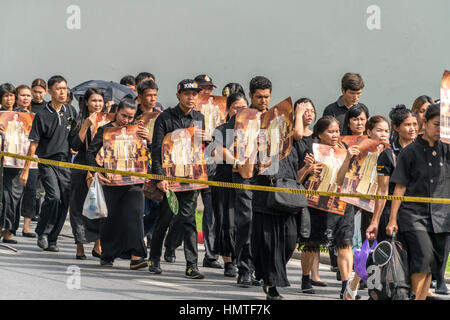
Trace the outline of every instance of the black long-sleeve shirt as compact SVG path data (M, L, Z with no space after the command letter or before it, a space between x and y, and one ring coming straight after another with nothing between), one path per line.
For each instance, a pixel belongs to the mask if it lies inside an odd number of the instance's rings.
M75 157L73 162L79 164L86 164L86 158L87 148L90 144L92 139L91 135L91 131L89 128L87 131L86 136L84 141L81 141L79 134L82 124L85 121L83 120L79 126L74 126L69 134L69 139L71 147L73 150L78 152L78 153Z
M152 165L151 170L153 174L160 175L164 175L162 168L162 162L161 149L164 138L167 134L179 129L183 129L198 125L198 123L201 123L201 129L205 129L205 123L204 116L198 111L192 110L187 114L184 113L178 105L177 106L164 110L158 117L155 122L152 143L152 152L151 150Z
M98 128L97 132L93 139L89 145L89 146L86 153L86 164L90 166L99 167L101 167L97 164L96 159L96 157L103 145L103 139L104 129L106 128L113 127L112 122L109 123L99 128Z

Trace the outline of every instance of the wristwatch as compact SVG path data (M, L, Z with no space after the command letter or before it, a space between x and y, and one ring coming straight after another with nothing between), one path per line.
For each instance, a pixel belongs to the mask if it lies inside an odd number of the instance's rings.
M237 166L241 163L239 159L235 159L234 161L233 168L236 169L237 169Z

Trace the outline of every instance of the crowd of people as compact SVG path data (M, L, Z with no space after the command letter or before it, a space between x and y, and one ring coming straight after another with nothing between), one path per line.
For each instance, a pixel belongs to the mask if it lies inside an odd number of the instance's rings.
M29 138L28 156L100 167L96 157L104 142L103 135L106 128L139 124L137 135L145 141L152 160L148 172L163 176L161 147L164 137L175 130L188 128L200 123L194 132L206 146L212 144L223 151L215 155L217 162L207 164L208 180L254 185L271 186L275 180L288 179L304 184L309 176L320 173L324 165L314 158L313 142L344 150L347 156L337 172L336 183L341 186L352 160L360 154L358 146L348 146L340 138L347 135L364 136L390 144L377 159L377 195L387 195L450 198L450 150L447 144L440 141L440 105L426 95L418 97L410 109L402 103L393 107L388 117L371 114L370 108L359 101L365 83L359 74L346 73L341 80L341 96L324 109L323 116L319 117L312 99L300 98L294 104L293 144L289 155L280 161L278 171L272 175L259 174L256 148L244 163L235 158L232 151L234 140L225 131L235 128L236 116L241 110L252 108L261 113L267 112L271 103L272 82L264 76L251 78L248 97L239 83L228 83L221 93L226 97L227 121L215 129L213 136L205 131L205 119L201 112L195 109L199 95L213 95L216 87L210 77L204 74L180 82L175 90L179 104L165 109L158 101L158 88L155 76L147 71L135 76L127 75L119 82L137 92L137 98L125 97L118 104L105 100L105 94L101 89L89 88L81 98L78 112L71 104L73 97L63 76L53 76L47 82L38 78L29 85L0 84L1 111L31 112L35 114ZM352 250L356 207L348 204L342 216L311 207L290 211L268 205L268 192L216 187L176 192L180 213L174 215L167 201L168 180L157 181L156 187L165 193L160 202L143 197L142 184L112 186L106 175L96 173L103 187L108 213L107 218L91 220L82 215L83 205L93 176L90 172L43 164L34 170L28 160L23 168L3 168L3 209L0 213L0 233L4 243L15 244L21 215L24 219L22 236L36 238L39 248L51 252L59 251L57 240L69 211L71 224L76 245L76 259L87 259L83 246L93 242L92 256L99 259L101 267L113 267L115 258L130 259L130 270L147 268L151 274L162 274L161 256L168 264L176 261L175 249L183 244L186 263L185 278L202 279L205 275L199 270L196 219L197 200L200 193L204 207L202 224L205 252L202 267L223 269L225 277L236 278L237 285L243 288L261 286L268 300L284 299L277 289L290 285L285 268L297 247L301 252L301 293L315 294L314 287L328 286L319 276L320 249L329 249L331 268L342 283L340 298L346 300L358 299L357 291L366 285L357 275L353 276L354 255ZM444 274L450 248L450 205L376 200L374 213L362 212L361 235L371 241L388 239L395 233L408 250L411 297L422 300L436 298L430 290L434 278L435 293L448 294ZM114 120L99 128L94 136L91 129L99 112L115 113ZM138 120L143 112L160 112L152 133ZM306 213L310 218L310 226L306 237L302 229ZM30 228L31 220L37 220L35 234ZM52 97L48 102L44 100L47 93Z

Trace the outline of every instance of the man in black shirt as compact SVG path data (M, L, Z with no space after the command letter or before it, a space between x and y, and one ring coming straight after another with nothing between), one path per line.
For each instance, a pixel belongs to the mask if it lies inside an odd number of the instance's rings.
M172 108L167 109L156 119L154 129L152 144L152 166L151 170L153 174L164 175L162 168L162 162L161 147L165 136L177 129L186 128L196 126L196 136L202 139L203 142L212 140L204 130L205 126L204 116L198 111L193 110L197 103L199 88L197 83L189 78L179 83L177 89L177 97L179 100L179 104ZM197 233L195 217L195 211L197 203L198 191L184 191L182 192L177 192L176 196L179 202L179 211L178 215L184 227L184 251L187 264L186 269L186 277L192 279L201 279L205 277L198 269L197 263L198 259L197 237ZM150 273L157 274L161 273L160 260L164 238L173 215L169 208L166 196L160 203L160 213L156 221L152 237L150 253L149 269ZM157 183L157 187L164 192L168 192L168 181L164 180Z
M76 110L71 106L66 104L68 88L66 80L60 76L54 76L48 80L48 91L52 98L43 110L39 111L35 116L29 136L30 144L28 155L32 157L36 154L41 158L49 159L59 161L68 162L71 156L70 151L69 138L69 133L75 122L76 116ZM57 245L57 239L65 221L68 209L70 195L71 173L70 169L66 168L42 164L38 165L40 177L46 193L41 212L41 217L36 228L36 232L38 236L38 246L47 251L59 251ZM30 161L26 161L20 177L21 183L26 185L28 178L30 165Z
M261 284L252 276L254 269L251 252L251 245L250 241L251 237L252 211L252 198L253 194L252 190L240 189L235 189L235 219L237 231L236 232L236 242L235 253L238 270L238 274L237 285L243 287L249 287L253 285L257 286ZM261 76L256 76L250 82L250 91L249 96L251 100L250 108L254 108L263 113L266 111L270 103L272 84L270 80ZM251 179L247 179L237 172L233 172L232 179L233 183L251 184L255 184L255 178Z
M362 78L359 74L351 73L346 73L343 77L341 81L341 90L342 94L337 101L329 105L324 109L323 116L330 115L334 117L339 121L341 134L343 134L343 129L345 116L348 110L358 105L364 105L358 102L363 90L364 86L364 82Z

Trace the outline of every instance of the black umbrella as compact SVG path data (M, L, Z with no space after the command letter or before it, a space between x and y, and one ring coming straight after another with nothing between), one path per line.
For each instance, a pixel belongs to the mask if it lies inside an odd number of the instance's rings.
M121 84L110 81L110 82L102 80L90 80L85 82L78 85L71 89L73 94L78 101L80 101L80 97L83 97L88 88L97 88L103 90L104 94L105 102L110 101L114 101L115 104L119 104L122 99L126 96L129 96L134 99L137 97L136 93L126 86Z

